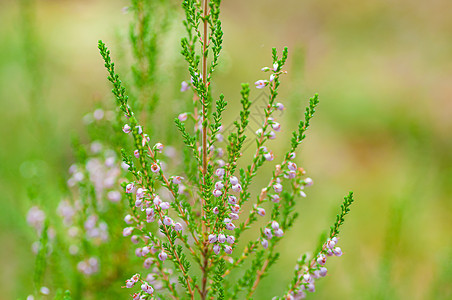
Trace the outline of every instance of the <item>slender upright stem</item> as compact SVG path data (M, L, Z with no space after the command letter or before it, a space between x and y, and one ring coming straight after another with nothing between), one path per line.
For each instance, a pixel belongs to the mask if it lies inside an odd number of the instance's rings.
M202 147L203 155L202 153L203 167L203 183L206 184L207 162L207 128L206 113L207 91L208 88L207 83L207 57L208 27L207 14L208 16L208 4L209 0L204 0L203 7L203 42L202 65L202 78L205 89L202 100L202 115L203 113L202 122L203 120L202 129ZM208 244L204 242L204 252L203 250L204 264L202 270L203 274L202 283L202 288L201 299L205 300L207 295L207 282L208 272L207 268L208 264ZM202 199L202 215L204 218L205 212L204 208L205 204L205 199ZM203 232L206 234L205 222L203 221Z

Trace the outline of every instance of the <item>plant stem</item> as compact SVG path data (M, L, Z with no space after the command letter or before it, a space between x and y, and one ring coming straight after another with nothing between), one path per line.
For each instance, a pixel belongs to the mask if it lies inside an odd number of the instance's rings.
M202 78L205 89L202 100L202 115L203 113L202 122L202 149L203 153L202 158L203 162L203 184L206 184L207 162L207 126L206 113L207 91L208 87L207 86L207 46L208 32L207 34L208 26L207 16L208 14L208 4L209 0L204 0L203 11L203 49L202 58L203 56L202 65ZM204 264L202 268L203 277L202 280L202 288L201 299L205 300L207 295L207 280L208 272L207 268L208 264L208 243L204 243L204 250L203 252ZM202 217L205 218L205 212L204 208L205 204L205 199L202 199ZM206 236L206 230L205 221L202 221L203 225L203 232Z

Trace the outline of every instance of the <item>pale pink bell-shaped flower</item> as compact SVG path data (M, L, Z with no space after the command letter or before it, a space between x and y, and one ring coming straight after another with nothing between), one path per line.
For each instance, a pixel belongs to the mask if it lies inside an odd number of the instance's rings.
M226 239L226 236L223 234L219 234L218 237L218 242L221 243L225 243Z
M340 247L336 247L332 250L334 254L334 255L339 257L340 256L342 255L342 251Z
M279 123L275 122L271 125L273 129L274 130L278 132L280 131L281 127L281 125Z
M228 197L228 203L232 205L237 204L237 198L234 196L232 195Z
M151 166L151 171L154 173L158 173L160 171L160 167L157 163L153 163Z
M222 191L217 189L214 189L216 190L212 190L214 191L212 192L215 197L220 197L222 195Z
M234 244L235 240L235 237L231 235L228 235L226 241L230 244Z
M166 216L165 215L163 222L166 226L171 226L173 223L173 221L170 217Z
M183 178L184 177L178 176L174 176L172 180L173 183L176 184L180 184Z
M225 245L224 248L225 253L230 254L232 254L232 247L228 245Z
M167 258L167 254L163 251L162 251L158 254L158 258L162 261L165 261Z
M182 122L186 121L188 117L188 114L186 113L182 113L178 115L178 119Z
M270 229L269 228L265 228L263 231L263 232L269 240L270 239L274 236L273 235Z
M137 149L135 150L134 151L134 156L137 158L139 158L140 154L139 156L139 150Z
M236 185L232 185L231 189L235 192L239 192L243 189L242 188L240 184L234 184Z
M219 208L218 207L214 207L213 212L216 216L219 212Z
M213 247L213 249L214 253L218 255L220 253L221 247L219 244L215 244Z
M219 181L215 183L215 189L220 190L224 187L223 183L220 181Z
M134 188L134 183L129 183L126 187L126 193L132 193L132 192Z
M259 214L261 216L265 216L266 212L264 208L257 208L256 211L257 209L257 214Z
M215 172L216 176L220 177L221 178L224 176L225 172L226 171L222 168L218 168Z
M267 249L268 247L268 240L264 239L261 241L261 243L264 249Z
M322 254L320 254L317 259L318 260L316 260L318 264L322 266L325 265L326 261L326 256Z
M127 124L125 124L122 129L124 133L128 133L127 134L131 132L131 127Z
M276 103L275 108L276 106L276 109L281 111L284 110L284 105L281 103Z
M278 222L274 221L272 221L271 225L272 229L276 231L277 230L279 229L279 225Z
M238 214L240 210L240 206L237 204L231 206L231 211L234 213Z
M127 227L123 229L123 235L124 237L127 236L131 235L134 228L132 227Z
M284 233L282 229L279 228L279 229L275 231L275 236L280 237L282 237Z
M270 197L272 202L277 203L279 203L280 199L280 196L276 194L275 195L271 195Z
M124 221L128 224L132 224L133 222L133 217L129 214L124 217Z
M304 182L307 187L308 185L308 187L313 185L313 181L312 179L308 177L308 178L305 179Z
M266 80L259 80L255 82L256 88L261 89L265 87L268 83L268 81Z
M183 228L181 223L178 222L174 224L174 230L179 231L181 231Z
M297 165L293 162L288 162L288 169L292 171L296 171L297 169Z
M159 142L155 144L153 148L156 150L161 153L164 147L165 146L161 143Z
M275 192L279 193L282 192L283 187L282 186L280 183L275 183L277 184L273 185L273 187L275 191Z
M182 81L181 83L181 87L180 91L183 92L187 91L189 89L189 85L186 81Z
M208 237L208 242L211 244L215 243L216 241L217 243L217 236L214 234L210 234Z
M159 205L161 209L166 210L170 208L170 204L167 202L163 202L159 204Z
M231 222L227 223L226 224L226 229L231 230L231 231L235 229L235 225Z
M239 219L239 215L234 213L230 213L229 215L232 220L238 220Z
M272 161L274 158L273 152L267 152L269 153L265 153L263 154L264 158L268 161Z
M238 184L238 180L237 177L233 176L230 178L230 181L231 185L237 185Z

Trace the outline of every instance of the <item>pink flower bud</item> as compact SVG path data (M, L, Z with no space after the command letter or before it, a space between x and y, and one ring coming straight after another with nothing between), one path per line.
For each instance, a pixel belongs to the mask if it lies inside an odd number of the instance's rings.
M228 240L226 241L230 244L234 244L235 240L235 237L231 235L228 235L226 240Z
M273 187L275 191L275 192L279 193L282 192L283 187L282 186L280 183L277 183L273 185Z
M293 179L296 177L296 171L289 171L288 174L288 178Z
M177 231L181 231L183 228L181 223L178 222L174 224L174 230Z
M340 247L336 247L332 250L334 254L334 255L340 257L338 256L342 256L342 251Z
M284 233L282 229L279 229L275 231L275 236L280 237L282 237Z
M214 207L213 212L215 215L219 214L219 210L218 207Z
M231 185L237 185L238 184L238 180L237 177L233 176L230 178L230 181Z
M135 254L137 257L141 257L142 255L142 248L138 248L135 250Z
M221 243L225 243L226 239L226 236L223 234L219 234L218 237L218 242Z
M210 234L208 237L208 242L211 244L215 243L216 241L217 243L217 236L214 234Z
M325 266L326 260L326 256L322 254L320 254L316 261L317 261L317 263L323 266L324 264Z
M133 217L129 214L124 217L124 221L128 224L132 224L133 222Z
M230 254L232 254L232 247L228 246L230 245L225 245L224 248L225 253Z
M131 235L134 228L132 227L127 227L123 229L123 236L125 237Z
M137 129L137 133L140 134L142 134L143 133L142 128L141 126L136 126L135 128Z
M139 199L143 198L145 194L145 190L142 188L138 188L136 192L136 196L138 200Z
M270 239L273 237L271 230L269 228L265 228L263 231L267 238Z
M224 186L222 182L220 181L219 181L215 183L215 187L216 189L221 190Z
M134 156L137 158L139 158L140 154L139 156L139 150L137 149L135 150L134 151Z
M299 195L302 197L306 197L306 193L302 191L299 191Z
M163 251L162 251L158 254L158 258L162 261L165 261L167 258L167 254Z
M149 247L146 246L142 248L142 256L147 256L145 255L149 254L150 250Z
M270 197L272 202L277 203L279 203L280 199L280 196L276 194L275 195L271 195Z
M289 155L289 159L293 159L291 160L295 159L296 155L296 153L295 152L291 152Z
M152 208L147 208L146 211L146 215L149 216L154 216L154 209Z
M268 135L269 139L273 140L274 138L275 140L276 136L275 132L272 131L268 133Z
M223 161L225 160L219 159L217 160L216 161L216 162L221 169L223 166L225 166L226 163Z
M215 244L213 247L213 249L214 253L218 255L220 253L221 247L219 244Z
M157 163L153 163L151 166L151 171L154 173L158 173L160 171L160 167Z
M281 128L281 125L279 123L275 122L271 125L274 131L275 130L277 132L279 132Z
M264 249L267 249L268 247L268 240L264 239L261 241L261 243Z
M187 91L189 89L189 85L186 81L182 81L181 83L181 87L180 91L183 92Z
M257 208L257 214L259 214L261 216L265 216L266 212L264 208Z
M242 188L240 184L234 184L236 185L232 185L231 189L235 192L239 192L243 189Z
M297 169L297 165L293 162L288 162L288 169L292 171L296 171Z
M331 249L327 249L327 251L326 255L329 256L329 257L334 255Z
M259 80L255 82L256 88L261 89L265 87L268 83L268 81L266 80Z
M263 155L266 160L269 161L273 161L274 157L273 152L267 152L269 153L264 153Z
M155 144L153 148L156 150L161 153L164 147L165 146L161 143L159 142Z
M269 81L271 82L275 79L276 75L275 74L271 74L270 77Z
M304 182L307 187L308 185L308 187L313 185L313 181L312 179L308 177L308 178L305 179Z
M180 184L183 178L184 177L178 176L174 176L172 180L173 183L176 184Z
M133 183L129 183L126 187L126 193L132 193L133 189L134 189L134 185Z
M337 243L332 240L328 240L326 243L326 247L330 249L334 249L334 248L336 244Z
M154 290L149 284L145 282L145 284L144 282L141 286L141 288L143 291L144 292L148 294L153 294Z
M136 207L140 207L142 204L142 199L138 199L135 201L135 205Z
M235 225L231 222L227 223L226 224L226 229L231 230L231 231L235 229Z
M278 222L274 221L272 221L271 226L275 231L279 229L279 225Z
M124 133L128 134L129 133L131 132L131 127L127 124L125 124L122 129Z
M277 72L279 67L278 63L274 63L273 66L273 71L276 72Z
M127 280L126 281L126 288L132 288L134 286L135 282L133 280L129 279Z
M309 283L306 287L308 291L312 293L315 292L315 286L313 282L311 283Z
M173 221L170 217L166 216L165 215L163 222L166 226L171 226L173 223Z
M231 211L234 213L238 214L240 210L240 207L237 203L236 205L232 205L231 207Z
M162 202L162 201L158 195L154 197L153 201L154 205L159 206Z
M159 205L161 209L166 210L170 208L170 204L167 202L161 202L163 203L159 203L161 204Z
M230 213L229 215L232 220L238 220L239 219L239 215L234 213Z
M276 109L281 111L284 110L284 105L281 103L276 103L275 108L276 106Z
M137 235L133 235L131 238L131 242L134 244L138 244L139 240L139 237Z
M327 274L327 268L323 267L322 266L319 270L319 274L321 277L325 277Z
M261 70L261 71L266 72L270 70L270 68L268 67L263 67Z
M217 189L216 189L212 192L215 197L220 197L222 195L222 191L221 191Z
M237 203L237 198L234 196L229 196L228 199L228 203L232 205L238 204Z
M225 172L226 171L222 168L218 168L215 172L216 176L220 177L221 178L224 176Z

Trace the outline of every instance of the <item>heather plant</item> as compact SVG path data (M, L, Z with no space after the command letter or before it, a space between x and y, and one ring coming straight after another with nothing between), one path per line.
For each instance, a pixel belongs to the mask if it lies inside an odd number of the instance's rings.
M266 103L261 113L263 120L256 132L250 132L251 92L250 84L242 84L239 95L241 107L235 122L230 126L223 121L223 114L228 107L227 98L213 89L214 75L220 61L223 39L219 0L182 1L185 35L181 40L181 52L188 69L178 91L188 100L172 125L178 130L179 140L169 144L159 139L162 123L157 109L159 100L170 104L171 93L162 88L165 84L161 80L163 53L162 39L177 15L171 2L133 0L127 10L135 16L130 28L130 40L135 61L132 68L133 79L127 84L121 80L109 49L102 40L98 45L116 101L116 108L109 110L99 108L85 117L92 142L87 145L74 141L77 162L71 166L67 196L56 209L60 219L53 218L36 206L30 209L27 219L41 237L33 249L37 253L34 280L36 296L50 294L45 282L51 282L51 288L67 288L72 292L59 290L54 295L58 299L85 298L107 297L105 289L113 284L124 289L135 299L252 299L261 281L280 258L277 247L287 231L296 225L297 214L295 207L307 194L306 189L314 183L297 160L297 152L304 140L319 102L318 94L310 98L302 119L288 141L285 154L273 153L267 143L276 138L282 126L275 113L286 109L278 96L289 52L285 47L279 54L276 48L272 49L271 63L262 69L265 79L255 81L255 88L265 91ZM327 274L326 261L330 257L343 255L338 243L338 234L353 201L353 193L345 197L335 221L316 249L311 254L302 254L296 263L293 277L284 293L273 299L301 299L315 291L315 282ZM266 183L255 180L265 164L273 164L273 170ZM245 155L244 146L250 139L251 157ZM257 195L252 191L253 186L260 187Z

